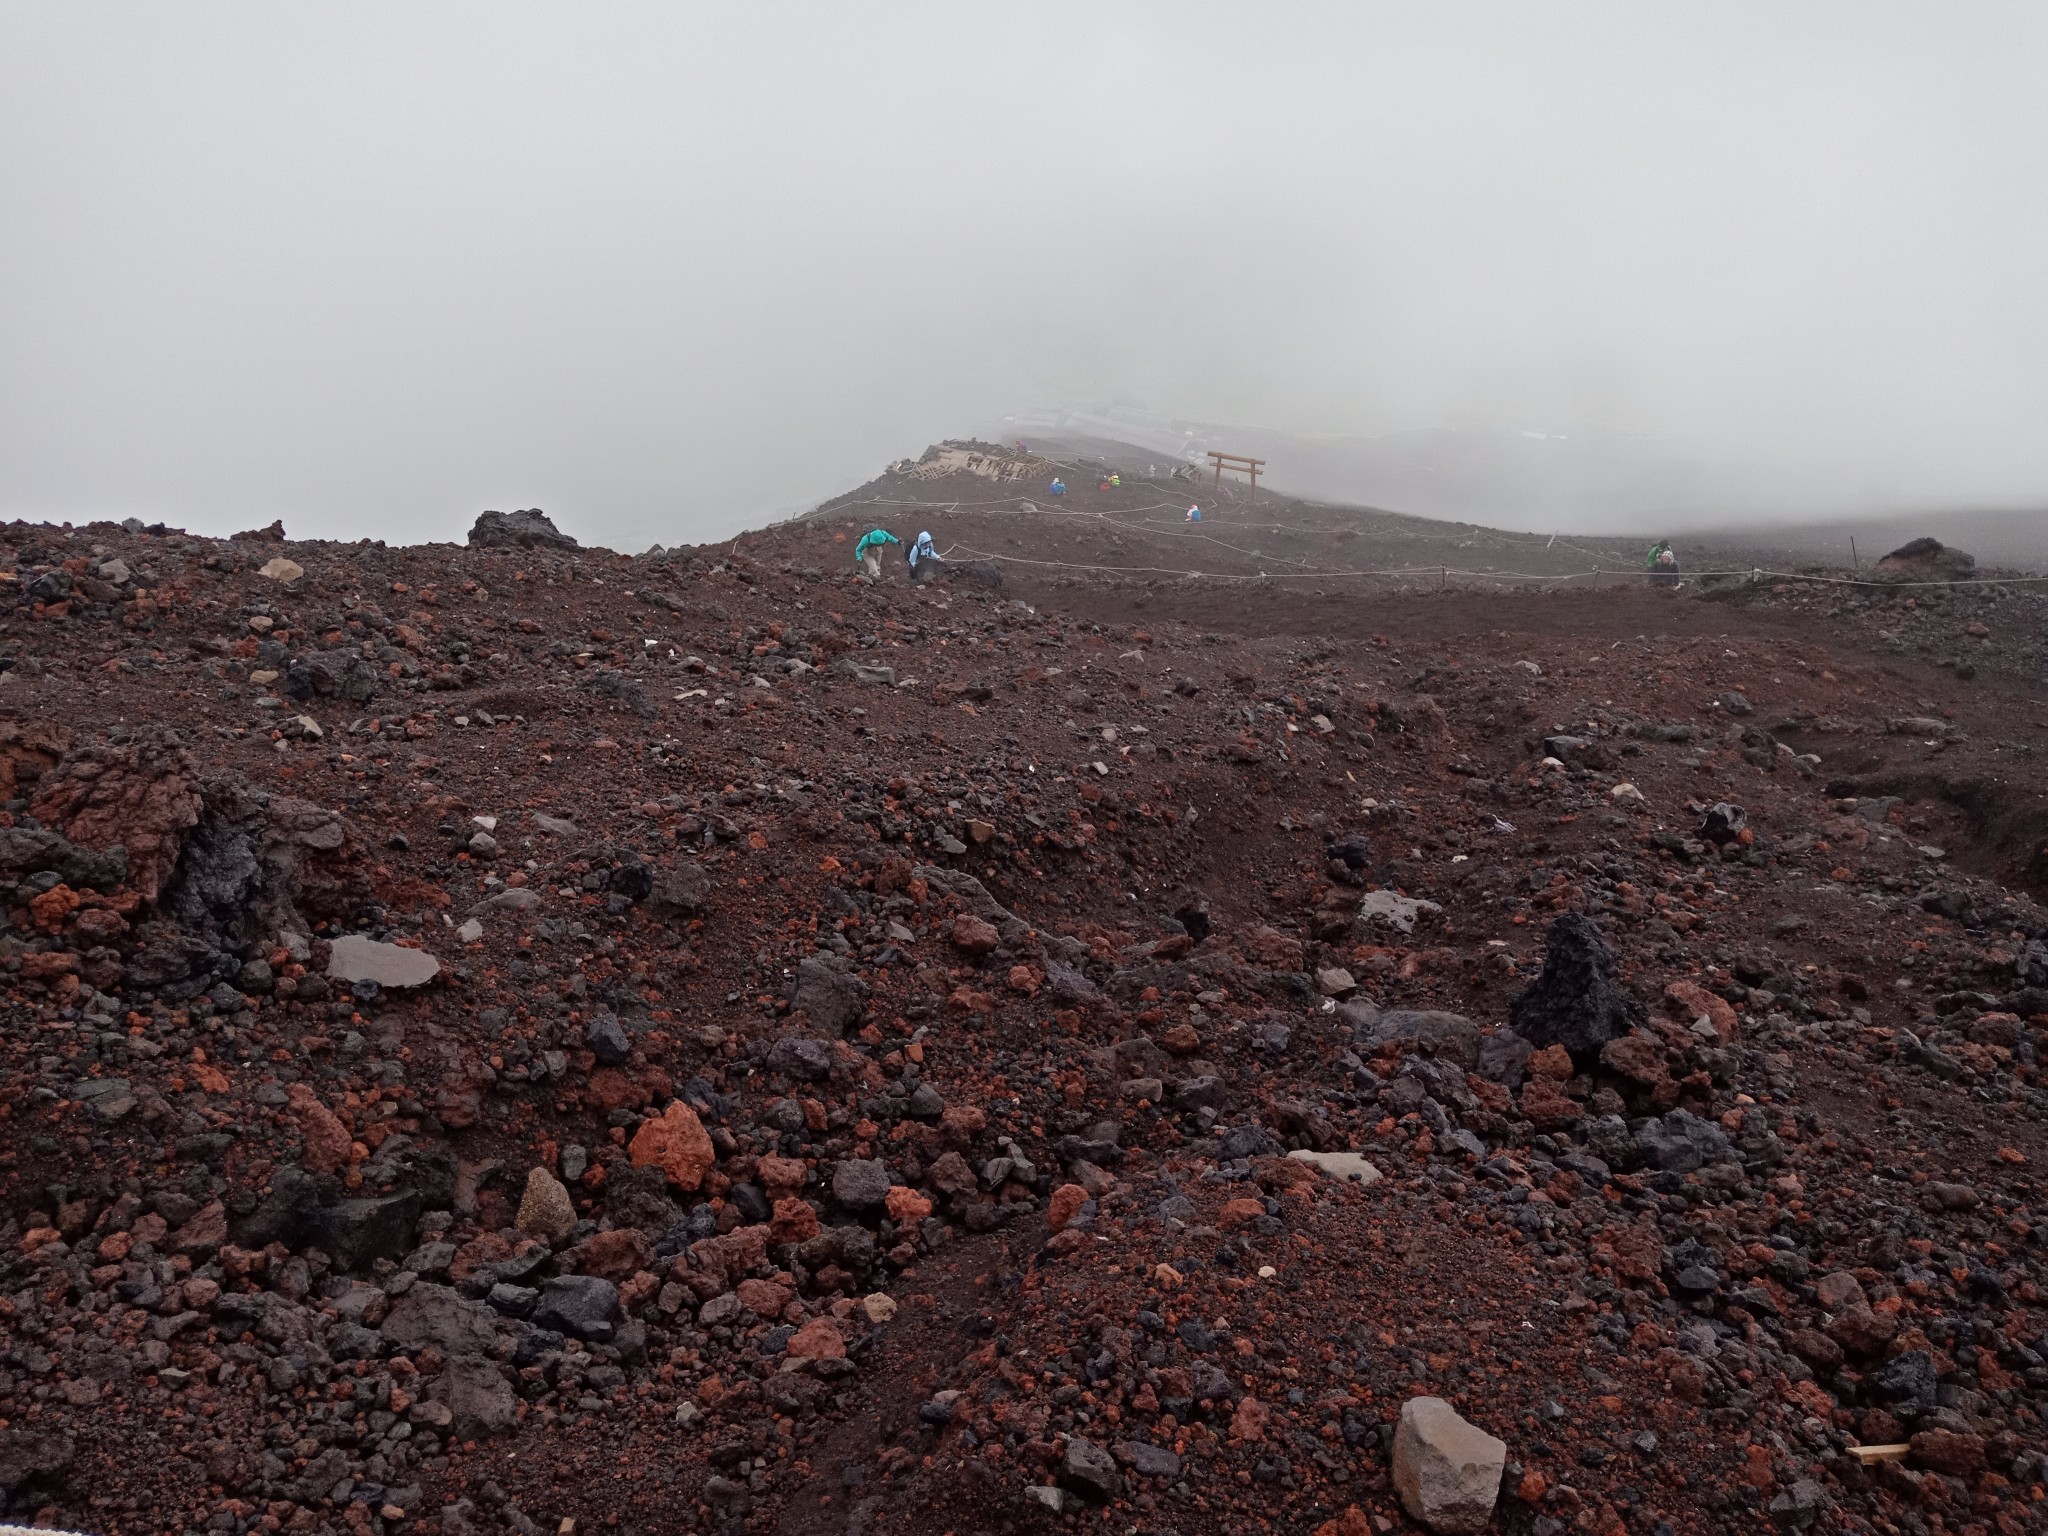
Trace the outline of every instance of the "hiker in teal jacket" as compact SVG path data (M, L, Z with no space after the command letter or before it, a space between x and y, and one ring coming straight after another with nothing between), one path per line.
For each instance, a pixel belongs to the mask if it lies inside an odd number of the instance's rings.
M861 538L855 547L854 554L857 563L863 566L871 579L879 579L881 571L879 551L884 544L900 544L901 541L884 529L875 528Z

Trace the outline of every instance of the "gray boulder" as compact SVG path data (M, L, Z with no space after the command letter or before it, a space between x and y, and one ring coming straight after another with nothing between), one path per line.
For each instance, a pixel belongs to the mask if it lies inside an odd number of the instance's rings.
M494 1362L474 1357L451 1359L429 1389L430 1400L446 1404L451 1413L450 1431L457 1440L482 1439L511 1430L516 1424L517 1396Z
M1497 1030L1494 1034L1481 1038L1474 1070L1481 1076L1510 1088L1519 1088L1525 1074L1527 1063L1536 1048L1525 1038L1511 1030Z
M864 1013L868 988L848 962L838 956L816 955L798 962L793 1008L804 1011L818 1029L841 1034L858 1024Z
M1179 1478L1182 1468L1182 1458L1166 1448L1141 1441L1125 1441L1116 1446L1116 1455L1138 1475L1168 1479Z
M423 1205L419 1193L409 1190L382 1197L344 1200L320 1210L306 1226L306 1242L328 1252L338 1270L359 1270L379 1258L395 1258L408 1250Z
M1411 1054L1402 1058L1396 1077L1413 1078L1421 1083L1428 1094L1440 1103L1465 1112L1479 1109L1479 1102L1467 1084L1462 1067L1454 1061Z
M532 1318L537 1326L596 1342L610 1342L621 1313L618 1288L610 1280L588 1275L557 1276L546 1282Z
M609 1011L602 1011L593 1015L586 1026L585 1043L602 1066L618 1066L627 1061L631 1054L632 1046L630 1037L617 1016Z
M1708 1163L1722 1160L1732 1155L1726 1135L1717 1124L1701 1119L1682 1109L1675 1109L1658 1119L1645 1122L1635 1133L1635 1147L1643 1162L1654 1169L1680 1173L1694 1172Z
M767 1065L770 1070L798 1079L817 1081L829 1077L832 1065L832 1053L828 1042L812 1037L792 1034L786 1035L775 1041L768 1054Z
M342 1271L357 1270L379 1258L398 1259L411 1250L423 1200L418 1192L408 1188L389 1195L332 1201L332 1183L295 1166L282 1167L273 1176L269 1195L234 1229L237 1244L258 1249L276 1241L290 1248L320 1247Z
M1393 1448L1392 1468L1395 1487L1411 1517L1441 1536L1475 1536L1490 1523L1506 1463L1506 1444L1462 1418L1450 1404L1436 1397L1411 1398L1402 1406Z
M1377 1054L1380 1047L1394 1041L1414 1041L1427 1053L1457 1062L1463 1069L1477 1065L1481 1047L1481 1034L1478 1024L1463 1015L1439 1010L1395 1009L1376 1012L1367 1030L1354 1034L1363 1055Z
M1227 1107L1231 1098L1228 1087L1220 1077L1212 1075L1202 1075L1183 1079L1171 1088L1174 1105L1184 1110L1208 1108L1220 1111Z
M280 691L303 704L317 698L332 699L360 707L370 702L378 692L379 678L378 670L358 654L343 648L304 656L292 661L279 683Z
M575 539L560 532L539 508L531 508L508 513L492 510L481 513L468 534L468 545L473 548L509 548L524 549L549 548L572 550L580 547Z
M657 916L691 919L703 916L708 912L712 887L711 873L700 864L686 860L656 871L649 905Z
M1931 1410L1937 1402L1938 1383L1931 1355L1924 1348L1903 1352L1872 1372L1868 1380L1869 1387L1900 1417L1913 1418Z
M1964 579L1974 575L1977 561L1969 553L1943 544L1934 538L1922 536L1884 555L1876 564L1877 579L1894 581Z
M998 901L977 878L963 871L937 866L921 865L914 868L912 877L924 879L931 889L942 891L961 900L973 914L995 927L1002 942L1007 945L1021 942L1032 933L1031 927Z
M487 1355L497 1341L493 1312L483 1304L464 1298L449 1286L417 1281L394 1304L379 1330L387 1345L408 1351L430 1346L451 1357Z
M1811 1527L1831 1505L1832 1501L1820 1484L1810 1479L1797 1479L1788 1487L1778 1492L1769 1505L1768 1512L1773 1524L1782 1530L1803 1531Z
M1607 1115L1587 1120L1581 1128L1588 1152L1613 1168L1626 1172L1636 1167L1641 1157L1640 1150L1625 1121L1618 1115Z
M68 1436L25 1429L0 1430L0 1513L12 1506L16 1499L39 1489L53 1489L62 1482L75 1457L75 1444Z
M1058 1479L1062 1486L1094 1502L1105 1503L1120 1496L1124 1489L1124 1482L1109 1451L1082 1437L1069 1438Z
M858 1211L879 1208L884 1202L892 1182L886 1166L881 1160L846 1159L836 1164L832 1172L831 1185L834 1200L847 1209Z
M53 872L74 889L89 887L111 891L125 879L127 872L127 848L118 844L103 854L86 849L49 830L9 827L0 829L0 873L16 877L32 873Z

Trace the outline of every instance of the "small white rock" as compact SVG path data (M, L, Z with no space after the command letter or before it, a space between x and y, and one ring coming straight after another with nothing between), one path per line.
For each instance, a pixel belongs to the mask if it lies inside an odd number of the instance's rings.
M1356 1152L1323 1152L1301 1149L1287 1153L1289 1159L1310 1164L1329 1176L1342 1181L1369 1185L1378 1181L1382 1176L1376 1166Z

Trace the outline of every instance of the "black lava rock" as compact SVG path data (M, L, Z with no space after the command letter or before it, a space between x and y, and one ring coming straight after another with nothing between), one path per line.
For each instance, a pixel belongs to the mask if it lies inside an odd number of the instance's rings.
M625 1062L631 1054L631 1040L616 1015L601 1011L588 1022L584 1041L602 1066L616 1066Z
M1625 1035L1647 1018L1643 1006L1612 979L1617 958L1590 918L1570 912L1556 920L1547 931L1545 967L1536 982L1513 998L1508 1011L1512 1028L1538 1048L1560 1043L1578 1060L1591 1063L1604 1045Z

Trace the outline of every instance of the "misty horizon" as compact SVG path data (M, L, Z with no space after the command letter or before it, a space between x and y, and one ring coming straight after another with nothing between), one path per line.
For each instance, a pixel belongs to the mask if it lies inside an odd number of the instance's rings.
M75 522L133 516L220 535L282 519L295 537L460 540L479 510L540 506L578 539L624 549L715 540L844 492L931 443L1094 400L1282 443L1271 486L1431 516L1587 531L2025 509L2048 506L2048 219L2035 192L2048 165L2048 16L2033 8L1532 6L1040 9L1022 17L916 6L679 14L652 8L181 5L100 10L0 3L0 516ZM1430 464L1413 436L1437 434L1452 463Z

